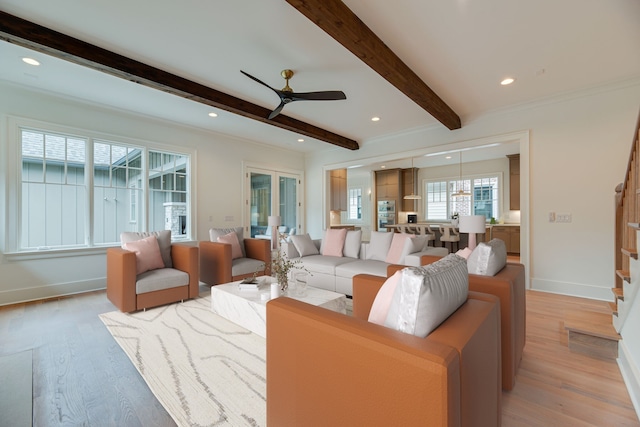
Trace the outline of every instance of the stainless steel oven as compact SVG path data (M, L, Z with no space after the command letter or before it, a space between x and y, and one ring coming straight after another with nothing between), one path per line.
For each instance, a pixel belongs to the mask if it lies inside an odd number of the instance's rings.
M395 224L396 219L395 214L395 200L379 200L378 203L378 231L387 231L386 226L388 224Z

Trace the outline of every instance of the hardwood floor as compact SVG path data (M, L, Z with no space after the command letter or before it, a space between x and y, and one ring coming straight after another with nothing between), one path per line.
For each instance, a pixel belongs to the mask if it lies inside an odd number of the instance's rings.
M33 349L34 359L34 426L174 426L172 419L157 401L124 353L109 334L97 315L115 309L107 300L104 291L39 302L0 307L0 356ZM563 327L564 311L585 308L596 309L607 303L538 292L527 291L527 343L514 390L503 393L503 426L640 426L616 363L569 352L567 345L567 334ZM202 287L201 292L207 292L208 288Z

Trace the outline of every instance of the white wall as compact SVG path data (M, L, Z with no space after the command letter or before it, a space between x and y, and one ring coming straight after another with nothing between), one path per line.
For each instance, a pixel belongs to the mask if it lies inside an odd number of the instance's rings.
M0 198L2 205L0 220L4 225L0 235L0 248L5 247L8 208L5 202L7 161L7 116L16 116L119 136L144 140L162 144L188 147L196 152L193 165L196 193L195 239L208 240L208 228L216 226L232 227L242 225L242 193L243 189L242 168L243 161L285 168L292 164L303 164L305 158L302 154L219 135L94 106L84 105L74 101L28 91L0 82L0 179ZM38 259L21 259L0 253L0 305L9 303L83 291L104 288L106 269L104 250L87 250L85 255ZM225 221L225 217L232 217L233 221Z
M328 165L344 165L348 162L379 157L395 158L409 157L402 152L449 143L466 141L514 132L529 131L529 180L528 184L530 211L521 215L529 221L530 244L529 248L530 260L528 271L532 288L571 295L611 300L614 272L614 215L613 198L615 186L623 180L640 103L640 82L636 81L586 93L569 95L549 101L496 112L480 117L463 120L463 129L449 131L440 126L420 131L414 130L402 135L364 144L360 150L352 152L333 150L307 157L307 189L323 188L323 169ZM325 218L322 200L308 198L307 203L307 223L310 234L315 238L321 237ZM572 214L573 221L567 224L547 222L549 211Z

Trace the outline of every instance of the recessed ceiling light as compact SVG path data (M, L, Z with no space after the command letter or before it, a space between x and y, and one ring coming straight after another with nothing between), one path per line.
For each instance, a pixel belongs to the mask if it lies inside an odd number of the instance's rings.
M296 141L300 142L304 142L304 139L300 138Z
M450 159L453 157L451 156L446 156L445 159Z
M214 112L210 112L209 114L208 112L208 116L212 117L214 118L218 116L218 114Z
M501 85L508 85L512 84L515 80L514 78L505 78L505 79L501 81Z
M372 116L371 121L376 122L380 120L380 118L376 116L377 117L373 117Z
M385 169L387 167L385 165L381 165L381 169Z
M40 62L32 58L27 57L23 57L22 60L24 62L30 65L32 65L36 66L40 65Z

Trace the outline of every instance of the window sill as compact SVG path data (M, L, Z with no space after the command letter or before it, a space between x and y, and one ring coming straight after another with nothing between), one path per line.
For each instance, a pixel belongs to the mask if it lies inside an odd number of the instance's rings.
M44 259L49 259L70 257L91 256L105 254L108 246L101 246L101 247L62 249L41 250L31 251L26 251L7 253L3 254L5 259L12 261L22 261Z

